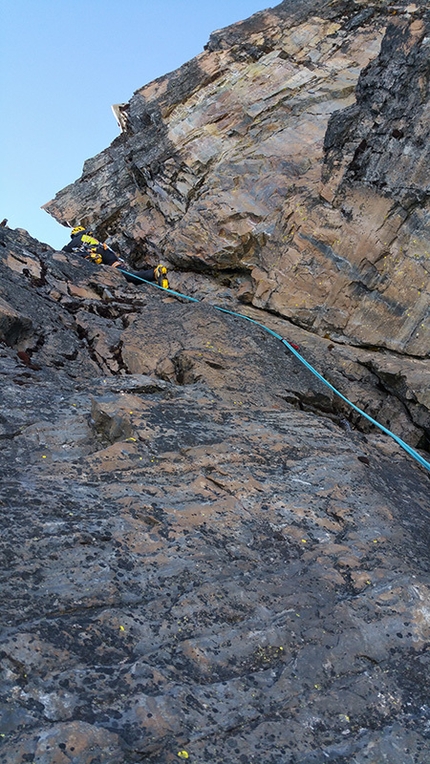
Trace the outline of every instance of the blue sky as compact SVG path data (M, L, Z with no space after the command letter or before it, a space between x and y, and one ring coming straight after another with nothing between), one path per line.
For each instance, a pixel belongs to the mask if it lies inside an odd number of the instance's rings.
M26 228L32 236L59 248L69 240L68 231L39 208L60 190L80 176L84 161L106 148L119 133L111 108L111 104L129 101L135 90L154 79L173 70L201 52L211 32L247 17L260 10L277 5L278 0L128 0L0 0L1 45L0 50L0 94L2 116L0 123L0 219L6 217L11 228Z

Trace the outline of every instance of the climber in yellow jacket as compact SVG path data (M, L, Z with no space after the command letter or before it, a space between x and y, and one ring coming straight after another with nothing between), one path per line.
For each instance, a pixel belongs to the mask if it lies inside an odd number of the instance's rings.
M62 248L63 251L78 253L86 259L90 260L100 265L100 263L114 267L125 267L125 263L116 254L106 243L102 243L94 237L90 231L82 226L76 226L71 231L71 241ZM167 271L166 266L160 264L153 268L149 268L131 272L124 272L125 279L134 283L139 283L141 278L147 281L154 281L164 288L168 288Z

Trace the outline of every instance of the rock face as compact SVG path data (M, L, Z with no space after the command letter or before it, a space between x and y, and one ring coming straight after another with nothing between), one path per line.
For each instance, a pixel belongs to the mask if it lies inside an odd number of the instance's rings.
M86 163L82 178L46 206L62 222L89 224L135 262L167 255L172 289L200 298L196 304L149 285L129 285L119 272L52 249L21 231L0 227L1 521L0 549L2 596L0 764L129 764L140 761L166 764L186 758L193 764L221 762L273 764L427 764L430 758L429 661L429 473L319 380L258 323L299 345L302 354L345 396L428 457L430 426L427 257L428 16L424 5L295 0L212 35L205 53L179 70L143 88L118 110L124 131L108 150ZM214 305L249 317L250 322L216 309Z
M128 764L144 760L165 764L187 753L190 762L224 761L301 764L324 761L426 764L430 753L428 691L429 590L430 584L428 474L387 437L354 429L323 388L278 341L254 325L213 309L212 281L206 283L207 296L200 304L186 303L154 288L130 286L117 271L52 251L23 233L1 230L0 297L2 401L0 405L2 614L1 664L2 764L63 764ZM352 361L344 347L343 362L361 395L377 399L371 358ZM335 350L328 341L296 329L311 358L335 365ZM293 328L286 320L266 315L271 328L288 337ZM387 393L379 391L381 407L395 409ZM393 386L400 373L394 367L385 373ZM234 291L225 289L224 302L231 307Z
M110 235L122 251L138 259L147 250L157 258L162 255L182 270L225 271L253 303L333 340L361 346L376 346L423 359L430 353L429 288L429 29L428 2L407 3L292 0L212 35L205 52L178 70L141 88L121 110L123 133L107 150L85 164L82 177L44 207L61 222L91 224L102 236Z

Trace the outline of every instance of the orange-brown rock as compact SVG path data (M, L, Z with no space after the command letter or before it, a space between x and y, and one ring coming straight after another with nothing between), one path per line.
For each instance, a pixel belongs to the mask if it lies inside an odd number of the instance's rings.
M45 208L62 222L91 224L136 259L147 251L158 259L161 254L179 268L235 274L239 290L246 273L253 284L247 301L291 320L301 326L341 342L382 347L424 359L430 353L428 213L428 3L348 2L283 2L212 36L204 52L180 69L136 91L129 104L123 106L123 133L108 149L86 163L80 181L60 192Z

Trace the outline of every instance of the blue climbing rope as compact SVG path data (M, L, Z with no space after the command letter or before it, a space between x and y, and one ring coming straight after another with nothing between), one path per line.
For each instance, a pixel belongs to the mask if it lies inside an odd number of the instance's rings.
M276 339L280 340L297 359L317 378L334 393L368 421L394 440L397 444L422 466L430 472L430 463L424 459L421 455L396 435L354 404L321 375L291 344L280 335L263 324L243 314L216 305L210 304L215 310L246 320L267 332ZM164 288L153 282L150 282L126 271L117 267L117 269L126 275L131 275L138 280L160 289L172 295L192 302L199 303L199 299L183 294L174 290Z

